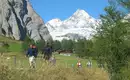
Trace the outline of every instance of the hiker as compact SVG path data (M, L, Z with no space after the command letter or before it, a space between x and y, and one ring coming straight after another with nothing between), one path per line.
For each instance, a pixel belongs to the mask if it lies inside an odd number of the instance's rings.
M103 69L104 68L105 68L104 64L102 63L98 63L98 67Z
M55 65L56 64L56 60L54 56L50 58L49 61L52 65Z
M52 55L52 48L48 45L43 49L42 54L43 52L44 56L43 58L46 60L49 60Z
M71 68L74 68L74 64L70 65L73 67Z
M105 67L102 60L98 60L97 64L98 62L98 67L104 69L102 68L106 68Z
M80 61L80 59L77 64L77 67L80 68L82 67L82 65Z
M30 45L30 46L27 51L26 56L30 58L29 59L30 68L35 68L36 64L35 66L35 58L38 56L35 54L35 50L33 49L33 45Z
M32 47L34 55L35 55L36 58L38 54L38 50L34 44Z
M86 65L87 65L88 68L91 68L92 64L93 63L89 60Z

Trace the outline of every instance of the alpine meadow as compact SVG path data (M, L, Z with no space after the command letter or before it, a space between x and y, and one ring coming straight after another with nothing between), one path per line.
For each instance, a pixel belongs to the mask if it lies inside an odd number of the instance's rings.
M39 0L36 4L34 0L0 0L0 80L130 80L130 0L107 0L107 4L103 9L103 13L99 13L98 11L92 12L101 16L98 18L90 16L91 12L90 7L94 9L94 3L97 8L96 9L102 6L96 1L92 4L87 4L92 2L89 0L85 1L81 0L82 1L73 2L73 6L68 4L65 8L66 1L62 3L58 0L53 3L53 1L48 2L49 0L44 3ZM67 16L67 12L71 12L77 9L71 16ZM51 18L51 21L43 22L48 19ZM41 4L45 5L43 9L41 8ZM102 5L106 5L101 0ZM64 12L60 11L58 12L61 8ZM99 5L100 6L96 6L95 2ZM65 16L69 18L63 19ZM67 7L71 7L67 10L66 9ZM87 5L83 7L84 3ZM85 10L87 7L88 11ZM60 19L61 15L63 17ZM84 2L81 4L79 3ZM46 6L49 5L50 7Z

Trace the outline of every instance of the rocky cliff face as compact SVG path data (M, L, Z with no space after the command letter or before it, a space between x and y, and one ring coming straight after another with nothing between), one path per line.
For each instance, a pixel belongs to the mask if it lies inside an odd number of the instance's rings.
M40 17L33 9L29 1L30 0L0 0L0 35L4 35L4 36L13 38L17 40L22 40L24 39L26 35L31 36L29 37L35 40L35 41L38 40L43 39L48 40L52 39L47 28L44 24L43 20Z

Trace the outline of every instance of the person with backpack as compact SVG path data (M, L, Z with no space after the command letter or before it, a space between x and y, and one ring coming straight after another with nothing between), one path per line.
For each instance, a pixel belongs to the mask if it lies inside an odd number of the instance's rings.
M77 67L80 68L82 67L82 65L80 61L80 59L77 63Z
M50 62L52 66L56 64L56 60L55 56L51 56L53 57L50 57L49 62Z
M92 67L92 63L91 60L88 60L87 64L86 64L88 68L91 68Z
M33 45L31 44L27 51L26 55L29 59L30 68L35 68L36 67L35 58L38 56L35 54L35 50L33 49Z
M32 47L35 59L36 57L37 59L38 51L38 50L36 46L34 44Z
M46 60L49 60L51 58L52 54L52 48L48 45L43 49L42 54L43 52L44 56L43 58Z

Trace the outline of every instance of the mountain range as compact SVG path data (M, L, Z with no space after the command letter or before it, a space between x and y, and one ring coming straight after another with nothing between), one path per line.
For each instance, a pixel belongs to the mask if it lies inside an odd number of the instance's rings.
M100 25L101 21L98 19L96 19L89 15L86 11L79 9L71 16L65 20L63 21L57 18L49 21L45 24L43 20L41 18L33 9L29 0L0 0L0 35L1 35L12 38L16 40L24 40L26 36L28 36L32 39L36 41L39 40L43 39L47 41L50 40L58 40L60 41L64 39L70 39L74 40L81 39L85 38L88 39L92 38L92 34L93 36L96 32L96 28Z
M59 19L58 18L54 19L53 19L49 21L45 24L49 31L51 36L52 36L53 40L58 40L60 41L64 39L70 39L74 40L86 38L87 39L93 38L92 37L96 32L96 28L100 25L101 21L98 19L96 19L89 15L86 11L79 9L74 13L74 14L67 19L63 21L62 21Z

